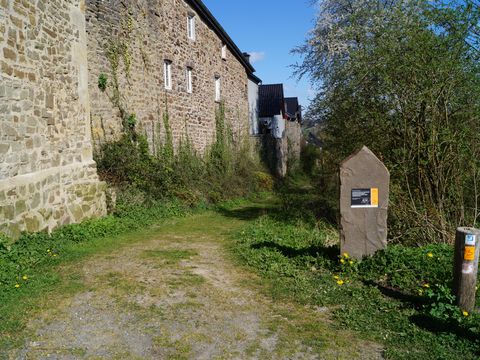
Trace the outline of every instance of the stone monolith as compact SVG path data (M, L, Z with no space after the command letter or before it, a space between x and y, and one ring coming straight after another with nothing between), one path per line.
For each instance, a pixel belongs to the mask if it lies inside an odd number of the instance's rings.
M365 146L340 163L340 212L341 216L340 241L341 254L348 253L352 258L359 259L373 254L377 251L386 247L387 243L387 216L389 197L389 185L390 175L388 170L382 162L376 157L374 153Z

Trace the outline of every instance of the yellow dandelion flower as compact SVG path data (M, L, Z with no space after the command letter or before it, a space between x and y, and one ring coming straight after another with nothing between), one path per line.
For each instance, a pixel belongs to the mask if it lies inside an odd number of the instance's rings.
M21 278L26 281L27 279L28 281L28 277L29 276L25 275Z
M429 252L427 255L428 256L426 257L433 258L433 253Z
M349 255L346 251L344 254L343 252L343 257L346 259L350 258L349 257Z
M353 263L352 259L351 261L350 259L349 264L352 265Z
M338 279L337 284L341 286L342 284L343 286L344 282L343 280L339 280Z
M465 317L469 316L469 313L467 311L463 311L462 313L464 317Z
M338 280L340 278L338 277L340 276L336 275L335 274L334 279Z
M21 285L17 284L16 283L15 288L19 289L17 288L20 288L20 286Z
M340 258L340 263L344 264L345 262L346 261L342 258L341 260Z
M422 286L425 288L430 288L430 285L427 283L426 283Z

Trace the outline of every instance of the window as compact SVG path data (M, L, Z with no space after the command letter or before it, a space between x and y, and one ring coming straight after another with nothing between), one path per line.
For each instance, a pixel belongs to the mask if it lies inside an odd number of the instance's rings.
M222 44L221 55L223 60L226 60L227 56L227 46L224 44Z
M195 17L193 14L189 14L187 17L187 34L189 39L194 40L195 40L196 36L195 31Z
M165 60L164 63L164 77L165 89L170 90L172 89L172 79L171 68L172 62L168 60Z
M215 101L219 102L221 99L221 78L218 76L216 76L215 79Z
M186 75L186 88L188 93L192 93L193 91L192 71L192 68L188 67L187 66Z

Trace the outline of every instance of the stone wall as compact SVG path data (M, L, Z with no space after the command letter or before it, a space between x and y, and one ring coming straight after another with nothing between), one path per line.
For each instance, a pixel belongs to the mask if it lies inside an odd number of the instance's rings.
M278 177L282 178L286 176L288 171L295 167L300 162L302 134L301 129L301 124L296 121L286 121L287 120L281 122L284 127L281 137L275 136L271 133L262 134L261 139L262 144L261 149L263 160L269 167L271 172Z
M118 138L122 132L122 122L119 106L114 105L114 91L111 58L107 55L113 44L121 45L122 50L117 75L119 80L120 106L127 115L134 113L138 120L137 131L146 134L153 152L164 137L163 116L168 106L170 123L175 143L187 134L197 150L202 151L213 141L215 134L215 111L219 105L215 100L215 76L221 76L222 99L225 104L227 122L231 125L235 133L248 132L248 112L247 73L243 66L228 49L226 59L222 59L222 41L216 33L204 23L199 14L195 14L196 26L196 41L190 40L187 35L187 15L194 12L184 0L114 0L110 1L86 0L90 93L92 98L91 107L94 139L97 145L101 142ZM166 59L172 61L172 90L165 90L163 63ZM193 68L193 93L188 93L186 89L186 67ZM98 89L98 77L103 73L109 77L107 89L104 93Z
M0 206L0 231L16 238L21 231L50 230L59 225L78 222L86 218L105 214L105 201L104 184L99 182L92 156L85 22L83 0L54 0L33 2L21 0L0 0Z
M297 163L300 161L301 151L302 131L300 122L294 121L286 121L285 128L285 136L288 155L287 161L290 163Z

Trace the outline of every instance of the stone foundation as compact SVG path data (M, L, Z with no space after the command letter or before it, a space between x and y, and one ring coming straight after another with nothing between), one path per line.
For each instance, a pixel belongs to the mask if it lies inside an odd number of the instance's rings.
M0 224L0 231L10 237L17 238L24 231L30 232L51 231L57 226L80 222L86 219L103 216L106 212L105 197L105 183L99 182L96 172L96 166L93 162L89 164L76 164L59 168L54 168L32 174L19 176L11 179L0 181L0 216L3 220Z

